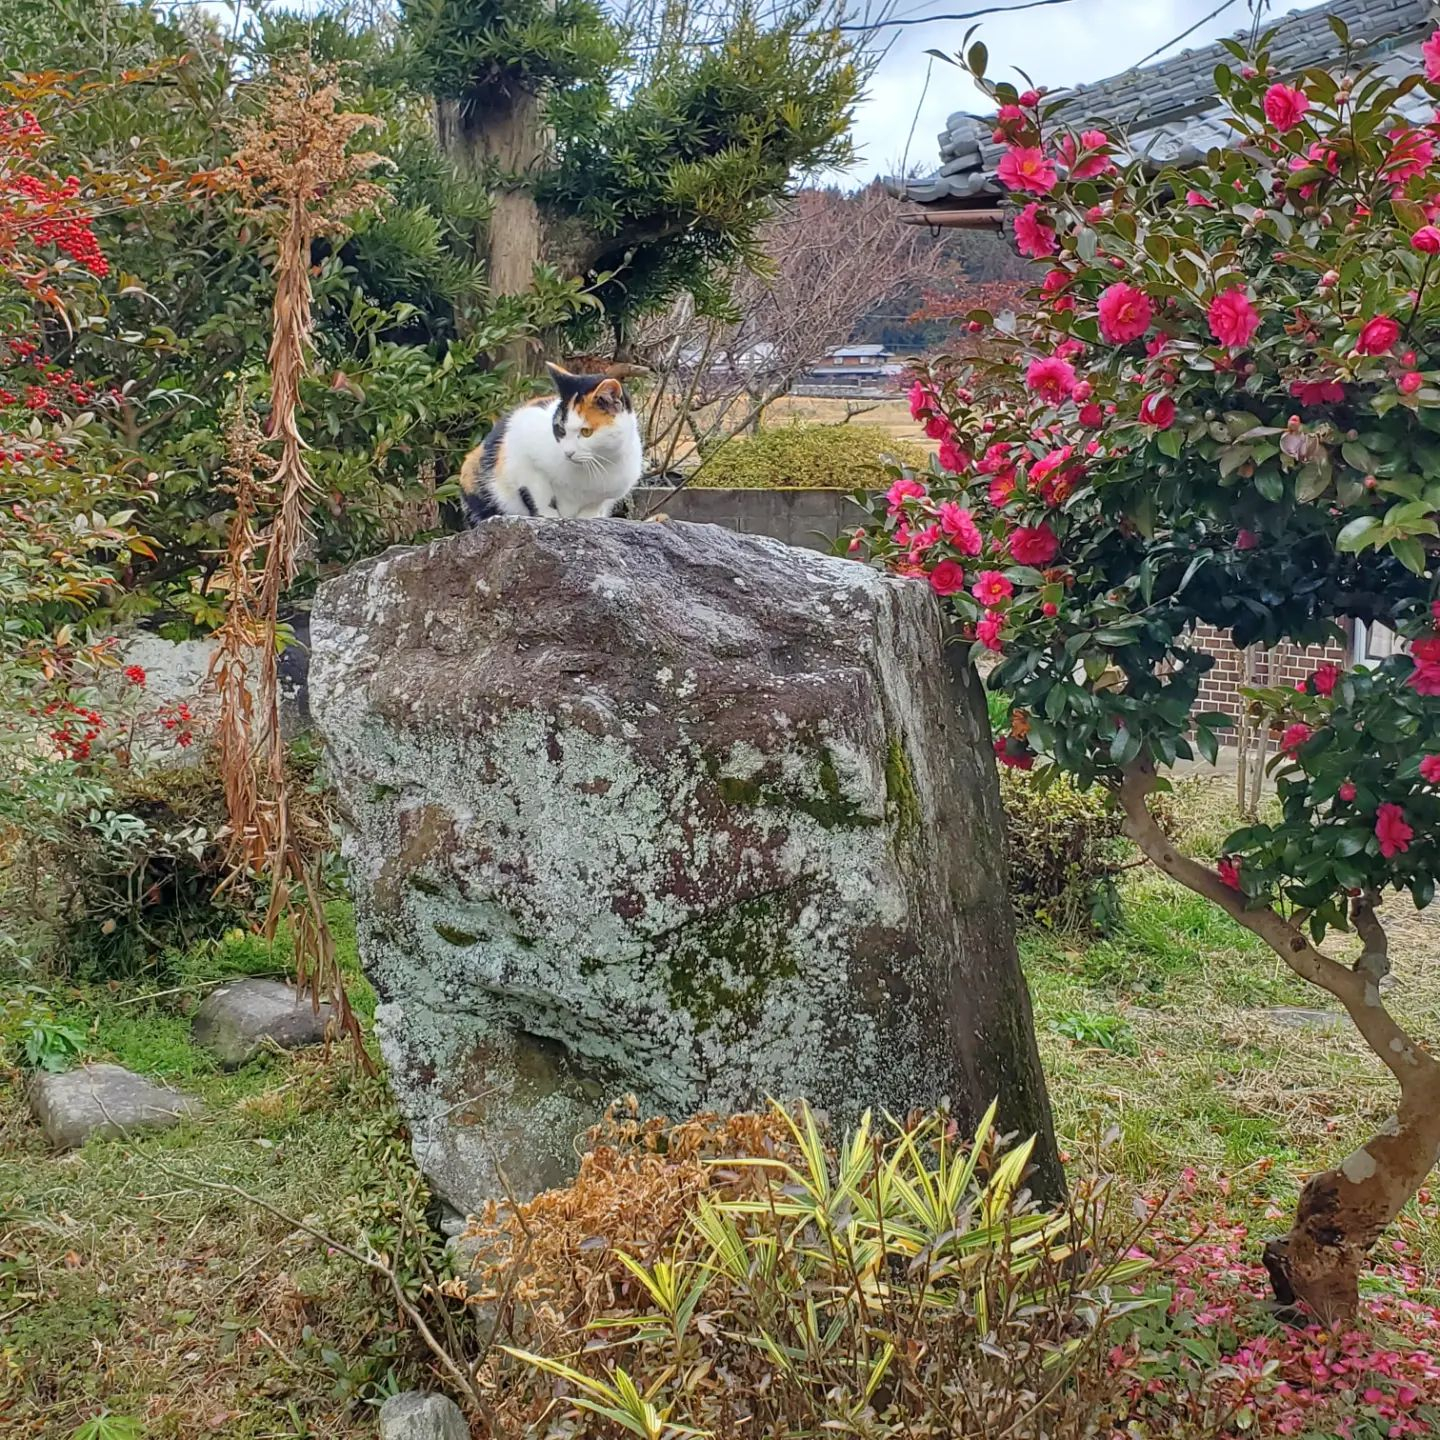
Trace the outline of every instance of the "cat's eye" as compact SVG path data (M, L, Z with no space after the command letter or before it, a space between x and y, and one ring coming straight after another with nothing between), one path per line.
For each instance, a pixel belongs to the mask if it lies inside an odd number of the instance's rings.
M587 438L593 435L594 431L592 426L585 426L580 429L580 436L583 438Z

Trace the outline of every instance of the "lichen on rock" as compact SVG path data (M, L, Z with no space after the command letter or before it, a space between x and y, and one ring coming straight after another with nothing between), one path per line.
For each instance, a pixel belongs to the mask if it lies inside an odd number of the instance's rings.
M1004 895L999 808L978 695L956 685L943 655L940 613L926 587L838 560L706 526L508 520L359 566L322 589L312 620L311 703L351 825L345 844L355 893L362 960L382 999L376 1020L395 1091L432 1184L457 1209L556 1183L573 1170L575 1137L623 1092L672 1117L802 1094L842 1123L869 1106L898 1113L947 1098L962 1115L978 1114L1003 1084L1006 1128L1041 1133L1041 1187L1057 1183L1048 1112Z

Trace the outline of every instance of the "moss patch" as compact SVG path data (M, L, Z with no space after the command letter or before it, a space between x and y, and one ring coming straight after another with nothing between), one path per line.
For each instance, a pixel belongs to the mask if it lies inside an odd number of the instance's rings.
M914 784L903 742L897 734L888 739L885 769L887 811L900 838L908 838L919 831L921 817L919 796Z
M737 1031L753 1025L762 1010L772 983L796 976L799 966L788 939L788 924L778 916L777 893L738 902L717 916L704 919L687 926L671 939L667 988L672 1005L692 1016L699 1031L730 1022Z

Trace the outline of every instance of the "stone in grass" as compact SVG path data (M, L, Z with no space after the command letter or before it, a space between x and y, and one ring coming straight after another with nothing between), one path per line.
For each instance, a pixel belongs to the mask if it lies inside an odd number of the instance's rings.
M939 604L926 584L708 525L505 519L419 549L389 551L323 586L312 615L311 705L344 806L361 960L380 997L377 1030L398 1104L433 1192L462 1213L563 1183L575 1173L578 1138L616 1097L633 1092L643 1112L681 1119L805 1096L842 1130L868 1109L899 1114L947 1099L965 1127L999 1096L1001 1130L1039 1136L1033 1185L1048 1196L1062 1185L1006 895L1000 805L983 706L972 676L952 677Z
M470 1429L457 1405L447 1396L419 1391L409 1391L392 1396L383 1403L379 1415L381 1440L469 1440Z
M52 1145L61 1150L77 1148L93 1137L123 1138L140 1131L169 1128L188 1115L197 1113L203 1108L199 1099L156 1084L122 1067L111 1064L89 1064L61 1074L38 1074L31 1086L29 1095L31 1111Z
M286 1050L322 1042L331 1013L330 1004L322 1003L317 1012L309 1000L286 983L265 979L245 979L214 989L197 1009L192 1026L193 1039L227 1069L243 1065L269 1042Z
M1328 1033L1340 1030L1344 1023L1344 1018L1335 1012L1314 1008L1289 1006L1272 1007L1265 1012L1273 1023L1283 1028L1320 1031Z

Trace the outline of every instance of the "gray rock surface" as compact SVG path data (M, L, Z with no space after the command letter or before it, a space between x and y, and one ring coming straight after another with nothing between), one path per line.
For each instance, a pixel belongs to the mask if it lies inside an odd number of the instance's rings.
M308 997L301 996L291 985L276 979L242 979L210 991L196 1011L192 1023L193 1041L211 1053L224 1068L241 1066L270 1042L284 1050L322 1043L332 1010L328 1002L322 1003L317 1011Z
M1005 891L999 801L981 695L969 679L957 688L942 648L941 613L927 586L762 539L697 525L501 520L422 548L392 550L324 586L312 615L311 704L343 803L362 961L381 998L376 1029L421 1163L439 1196L466 1213L498 1194L529 1195L574 1173L577 1138L614 1098L633 1092L645 1110L677 1117L803 1095L843 1126L868 1107L899 1113L948 1098L963 1119L1000 1095L1005 1129L1039 1134L1039 1188L1059 1188L1049 1114Z
M418 1391L410 1391L389 1397L379 1411L380 1440L469 1440L471 1431L459 1407L448 1396Z
M1343 1016L1337 1012L1314 1008L1286 1006L1271 1007L1264 1012L1273 1023L1284 1028L1333 1032L1341 1029L1346 1022Z
M198 1099L156 1084L116 1064L89 1064L61 1074L37 1074L29 1090L30 1109L52 1145L59 1149L77 1148L95 1136L122 1137L143 1131L169 1128L187 1115L198 1113L203 1107Z

